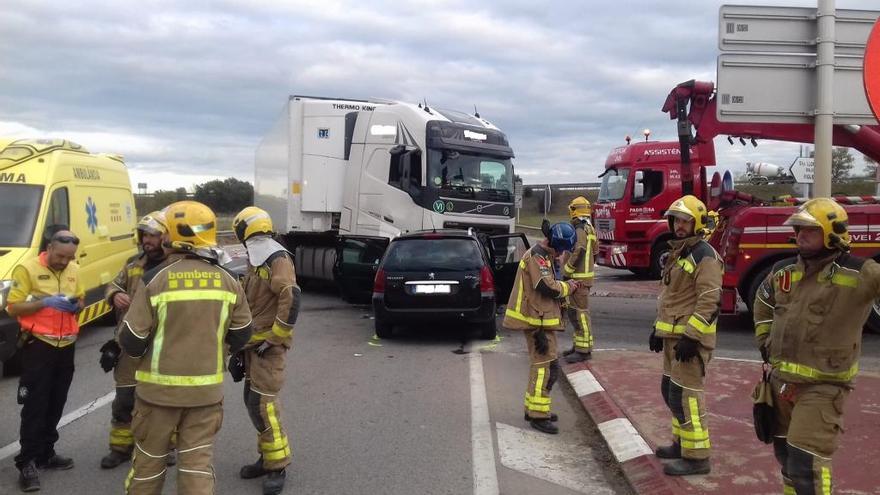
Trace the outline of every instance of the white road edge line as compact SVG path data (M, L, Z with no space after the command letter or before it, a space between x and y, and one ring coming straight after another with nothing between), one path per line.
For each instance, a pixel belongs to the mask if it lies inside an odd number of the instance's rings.
M115 389L107 394L98 398L63 416L60 420L57 428L59 429L96 410L111 402L115 397ZM1 461L17 453L20 448L20 443L16 441L0 449L0 461Z
M495 495L500 494L496 468L496 462L491 427L481 353L475 349L468 354L469 360L470 382L473 479L474 495Z

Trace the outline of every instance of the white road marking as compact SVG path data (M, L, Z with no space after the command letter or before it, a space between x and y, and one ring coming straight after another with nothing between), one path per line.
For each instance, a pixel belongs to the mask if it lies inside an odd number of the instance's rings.
M604 391L604 389L589 370L579 370L579 371L566 375L569 382L574 389L578 397L582 397L594 393Z
M115 397L115 389L107 394L97 398L91 402L65 415L61 418L57 427L59 430L65 426L111 402ZM20 448L20 443L16 441L0 449L0 461L1 461L17 453Z
M557 436L552 437L545 434L500 423L496 423L500 462L506 467L583 494L613 494L602 474L603 470L590 454L590 449L582 445L567 443Z
M472 449L474 495L499 495L499 486L496 468L495 456L481 354L480 352L473 350L469 353L471 412Z
M640 456L645 455L652 454L652 450L627 418L618 418L601 423L597 426L605 438L611 450L618 462L622 463Z

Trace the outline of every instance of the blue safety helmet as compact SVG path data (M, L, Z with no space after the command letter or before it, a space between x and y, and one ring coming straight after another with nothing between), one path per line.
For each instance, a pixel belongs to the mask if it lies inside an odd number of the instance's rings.
M569 222L562 222L552 225L548 238L551 247L559 253L566 251L570 251L575 247L577 235L574 228Z

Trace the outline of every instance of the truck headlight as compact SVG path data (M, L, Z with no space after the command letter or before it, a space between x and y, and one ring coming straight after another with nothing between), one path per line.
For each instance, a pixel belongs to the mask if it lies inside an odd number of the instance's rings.
M13 285L13 281L9 280L0 280L0 311L5 310L7 297Z

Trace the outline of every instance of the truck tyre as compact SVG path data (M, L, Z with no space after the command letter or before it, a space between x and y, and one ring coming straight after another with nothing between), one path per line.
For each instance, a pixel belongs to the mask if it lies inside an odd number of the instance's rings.
M753 306L758 290L763 282L769 274L772 268L773 264L769 264L756 273L757 274L748 282L748 291L744 298L744 301L750 314L753 314Z
M497 335L497 331L496 322L494 316L491 321L484 323L479 326L480 332L480 338L484 340L491 340L495 339Z
M649 270L649 274L652 279L660 279L662 274L663 267L669 255L671 249L665 239L660 239L654 246L651 253L651 258Z
M375 330L376 336L382 339L391 339L393 336L393 324L386 320L376 317L374 320Z
M866 322L865 328L872 333L876 334L880 334L880 299L876 299L874 303L871 311Z

